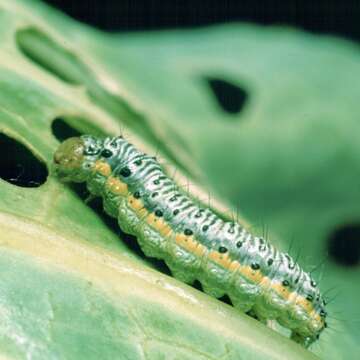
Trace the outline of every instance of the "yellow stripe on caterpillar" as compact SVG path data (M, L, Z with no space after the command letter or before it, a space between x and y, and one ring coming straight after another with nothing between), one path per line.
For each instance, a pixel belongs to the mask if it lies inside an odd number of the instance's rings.
M111 168L109 164L101 160L97 160L99 161L96 161L92 169L95 172L99 173L104 176L107 177L111 175Z
M105 185L113 194L122 196L126 196L128 193L128 188L127 184L126 184L117 178L115 177L109 176L107 180Z

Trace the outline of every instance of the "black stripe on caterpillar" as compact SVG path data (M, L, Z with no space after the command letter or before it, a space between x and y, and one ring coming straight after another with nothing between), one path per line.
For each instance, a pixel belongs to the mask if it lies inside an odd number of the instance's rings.
M291 330L291 338L306 347L315 341L326 326L326 318L325 303L315 282L288 254L278 251L263 238L255 236L245 229L240 224L223 220L209 208L201 207L167 176L155 158L142 153L122 137L100 139L87 135L68 139L61 144L54 155L55 172L63 181L85 182L91 194L103 197L105 211L111 216L116 217L123 231L135 235L145 255L165 260L175 277L187 283L191 283L196 279L200 281L205 292L217 298L227 293L235 307L244 312L252 312L260 321L277 320L279 324Z

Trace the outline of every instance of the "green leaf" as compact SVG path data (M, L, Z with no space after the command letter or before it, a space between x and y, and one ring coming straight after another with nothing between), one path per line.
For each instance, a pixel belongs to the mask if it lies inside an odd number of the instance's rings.
M355 116L360 86L354 79L360 74L359 50L355 45L329 37L318 37L283 28L263 28L247 25L231 25L197 30L147 34L105 34L79 24L39 2L4 0L0 6L0 134L0 149L8 156L0 161L2 178L9 168L19 169L9 182L0 180L0 269L0 354L6 358L100 358L148 359L311 359L317 356L325 359L356 358L359 351L358 302L360 298L359 268L342 268L326 257L328 236L339 226L359 221L359 144L355 135L360 125ZM187 183L187 178L201 185L190 188L207 202L209 191L212 206L224 216L230 216L225 210L239 208L254 223L264 223L270 228L272 241L286 251L292 242L293 251L301 250L300 263L310 269L325 259L320 286L323 290L334 286L342 292L329 306L330 320L330 327L309 351L229 306L167 276L162 264L145 258L136 246L136 240L119 232L117 224L102 214L101 204L85 205L82 188L62 185L51 173L51 159L59 140L68 131L101 134L124 134L145 151L162 155L170 174L176 166L178 182ZM224 110L208 79L233 88L244 102L238 113ZM18 164L33 166L37 180L28 187L21 187L23 173ZM44 184L40 174L47 168L50 174ZM232 205L216 200L217 192ZM8 139L12 139L26 147L17 147Z

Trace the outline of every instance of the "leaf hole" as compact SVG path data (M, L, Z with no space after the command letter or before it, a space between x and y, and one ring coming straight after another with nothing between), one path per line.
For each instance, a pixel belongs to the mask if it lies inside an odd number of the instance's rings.
M35 157L31 151L24 145L18 141L0 132L0 153L3 154L0 158L0 178L16 186L29 188L38 187L43 184L44 184L48 176L48 170L44 162Z
M212 77L206 77L205 79L218 104L224 112L228 113L233 115L238 114L243 110L248 100L248 92L243 88L226 80L218 78Z
M89 78L90 73L88 69L77 57L77 56L57 43L40 30L33 27L17 30L15 41L20 51L29 59L36 64L63 81L73 85L82 85L85 79Z
M54 119L51 125L51 129L53 134L57 140L61 142L71 137L77 137L81 135L81 133L77 130L68 124L65 120L61 118L57 118L55 119Z
M104 132L86 120L80 117L72 116L65 116L63 117L58 117L53 120L51 124L51 129L52 133L57 140L61 142L71 137L76 137L80 136L84 134L89 134L102 137L107 136Z
M330 235L328 239L328 250L329 254L334 261L340 265L348 267L353 267L360 264L360 224L348 224L337 229L332 233Z

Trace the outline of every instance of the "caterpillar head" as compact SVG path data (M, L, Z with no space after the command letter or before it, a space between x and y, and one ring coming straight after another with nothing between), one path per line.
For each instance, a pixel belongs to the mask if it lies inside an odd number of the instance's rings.
M102 141L90 136L87 135L79 137L73 137L66 140L59 146L54 155L53 162L54 160L54 167L56 175L63 181L83 182L87 179L94 163L100 156L100 152L102 148Z

